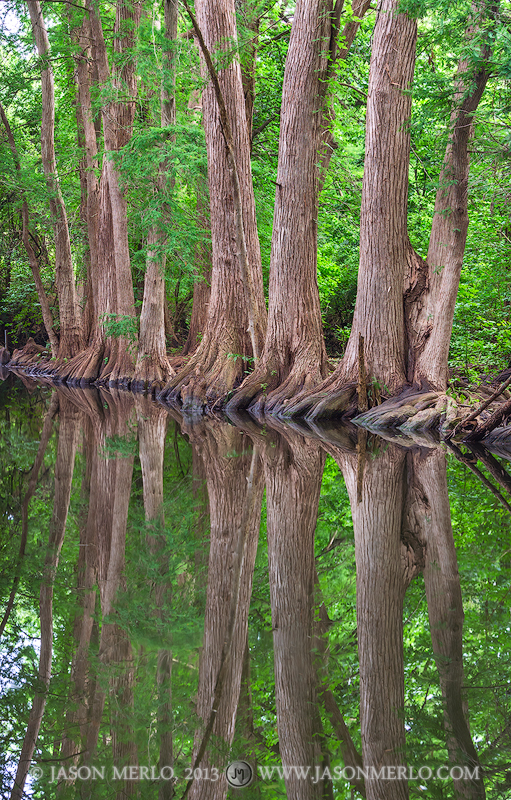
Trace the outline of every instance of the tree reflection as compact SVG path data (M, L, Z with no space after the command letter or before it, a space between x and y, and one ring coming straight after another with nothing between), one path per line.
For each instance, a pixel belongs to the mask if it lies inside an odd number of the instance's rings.
M219 781L194 780L188 783L185 792L194 800L225 797L228 788L224 773L226 758L233 739L247 637L248 614L259 531L261 503L264 486L263 474L258 453L246 436L226 423L215 422L211 424L198 424L186 430L203 463L209 499L210 519L210 541L204 635L199 667L199 682L197 694L197 713L202 723L196 734L192 767L204 770L218 769Z

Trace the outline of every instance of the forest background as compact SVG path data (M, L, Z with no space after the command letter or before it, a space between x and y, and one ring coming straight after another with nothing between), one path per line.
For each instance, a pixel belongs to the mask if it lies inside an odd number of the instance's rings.
M170 354L191 354L202 340L211 274L211 239L207 187L207 155L202 123L202 92L210 79L200 67L199 51L186 10L169 2L100 4L97 16L104 35L105 55L103 67L87 36L82 3L47 2L41 3L2 2L0 99L15 143L15 155L4 124L0 134L0 325L6 330L9 346L24 346L29 336L50 350L41 301L23 242L24 224L39 268L55 334L54 357L56 361L63 322L59 299L59 265L62 258L54 207L60 196L67 216L72 269L87 342L96 323L109 342L125 342L134 364L146 357L140 325L145 279L150 268L164 278L164 343ZM510 308L509 136L510 4L504 2L490 18L492 46L483 65L480 42L466 35L475 5L437 1L401 4L399 10L418 19L418 39L410 126L411 143L408 192L408 232L415 251L425 258L450 125L457 66L464 57L473 68L484 67L489 80L476 112L470 144L469 227L450 349L450 368L472 379L504 369L511 359ZM340 32L356 19L358 30L349 51L336 59L328 73L330 163L324 177L318 210L317 277L325 342L330 357L341 356L348 340L356 297L367 91L376 7L358 6L360 21L348 4L342 10ZM294 10L294 3L237 2L236 35L212 55L219 74L238 59L241 63L251 143L251 162L264 286L267 297L284 70ZM113 163L125 212L135 314L111 304L102 315L91 309L91 234L87 216L92 191L101 192L103 155L103 172ZM51 72L54 78L56 163L52 181L42 158L41 135L44 122L41 82ZM50 46L44 56L37 55L29 12L43 15ZM87 119L80 70L87 69L91 118ZM109 360L114 364L116 344L101 350L102 376ZM249 372L252 359L236 350L226 354L234 363L244 355L243 370ZM115 144L108 140L108 108L117 127ZM94 124L96 153L88 148L87 121ZM172 5L178 13L170 36L167 16Z

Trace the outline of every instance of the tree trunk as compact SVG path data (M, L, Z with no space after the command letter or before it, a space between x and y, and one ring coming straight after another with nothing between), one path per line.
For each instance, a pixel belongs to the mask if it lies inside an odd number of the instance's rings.
M419 352L413 375L414 381L444 391L448 383L448 357L454 313L465 249L469 222L468 214L469 144L473 131L473 119L489 77L489 61L491 54L491 47L487 36L477 56L477 66L471 65L468 59L461 60L458 66L448 142L440 175L440 185L437 192L427 258L429 269L429 291L422 303L418 334L418 341L414 343ZM496 9L490 12L478 0L473 6L474 15L483 15L466 31L466 39L472 39L484 23L491 22Z
M187 355L193 354L197 348L204 334L208 316L208 312L211 290L211 247L204 237L198 243L196 253L197 264L196 269L196 278L194 282L192 311L188 335L182 354ZM207 199L207 187L201 173L197 182L197 206L198 224L205 237L206 233L209 229L209 220L205 206Z
M229 404L230 410L250 406L258 412L277 413L284 411L289 400L303 390L307 391L322 381L328 373L317 284L317 225L320 176L318 165L328 122L326 99L327 86L336 52L340 8L329 0L299 0L296 5L284 76L277 181L270 270L268 324L265 347L259 363Z
M160 398L180 399L185 409L200 408L224 396L241 382L246 362L242 359L253 356L251 338L248 334L249 320L253 322L253 338L258 348L263 346L266 316L262 282L261 262L256 222L254 197L250 166L250 145L246 121L240 61L234 60L217 76L224 101L228 125L232 134L235 163L232 173L214 88L210 80L203 93L204 123L207 147L212 239L212 262L211 293L203 339L193 356L176 378L170 381ZM197 21L209 52L226 49L237 39L234 0L222 0L214 3L210 0L200 0L196 4ZM247 259L245 281L239 252L240 206Z
M411 111L411 96L408 91L413 79L416 49L417 23L405 14L398 14L398 0L383 0L378 12L373 38L367 104L365 158L361 211L360 254L356 305L350 337L343 359L334 373L313 392L294 404L288 413L308 412L311 418L333 416L343 412L352 393L344 391L346 386L356 383L358 372L359 334L363 336L366 344L365 363L368 376L394 394L406 383L405 325L403 305L403 289L409 265L411 248L407 231L407 209L410 136L408 127Z
M44 564L40 593L40 617L41 637L38 673L38 686L31 710L15 779L11 794L11 800L20 800L24 795L24 788L37 740L43 716L51 678L53 647L53 588L66 526L79 428L79 414L74 406L63 400L60 409L60 419L57 455L55 470L55 488L53 510L50 522L47 552Z
M55 120L55 104L53 71L50 60L50 46L39 0L27 0L35 43L41 62L42 102L41 151L43 168L46 177L55 242L55 280L59 301L60 335L58 359L70 358L78 354L83 348L83 340L81 324L81 314L77 296L72 262L71 249L67 216L57 173L54 138Z
M486 63L491 53L488 36L483 42L471 75L468 60L459 62L451 122L451 128L437 193L427 261L423 261L411 247L406 230L406 205L409 153L409 136L406 127L410 114L411 99L400 92L411 83L415 56L416 23L403 15L384 14L382 9L375 28L367 110L366 151L361 218L361 248L356 307L351 333L344 357L335 372L314 391L299 398L289 411L293 415L306 413L312 419L340 415L348 409L353 395L357 364L357 343L360 332L364 337L367 348L365 354L368 377L393 395L408 383L423 388L446 389L448 376L448 355L454 311L468 228L467 198L469 166L468 148L474 115L488 79ZM380 35L389 25L402 46L387 53L387 60L381 58L390 39L381 41ZM384 109L378 110L377 88L396 99ZM479 19L466 32L470 40L483 23ZM493 14L474 5L473 12L490 18ZM387 8L396 4L389 1Z
M67 365L66 377L82 385L99 378L100 382L128 387L133 375L135 366L133 351L137 348L136 319L129 250L126 201L120 186L118 172L115 166L114 154L127 144L132 134L137 88L135 48L141 14L141 0L117 0L114 30L114 52L116 64L111 75L101 19L92 0L87 0L87 5L93 50L99 84L104 87L112 85L113 90L128 99L118 100L106 100L101 109L105 151L100 182L97 239L97 251L101 256L101 267L96 278L97 293L94 297L95 325L87 350ZM131 330L117 336L106 336L105 325L113 321L124 325ZM88 142L93 147L92 130ZM88 89L83 85L85 96Z
M161 227L156 224L152 226L148 234L146 268L143 302L140 320L140 333L138 355L132 387L134 391L148 389L155 384L160 391L171 376L176 375L167 358L164 315L165 301L165 255L158 251L158 245L162 245L165 237ZM164 0L164 21L166 45L168 49L164 56L161 90L161 127L175 125L176 119L174 50L177 38L178 6L176 0ZM166 183L166 164L162 163L156 185L156 191L163 191Z
M97 318L97 287L99 276L98 229L99 213L99 183L96 175L98 167L98 144L92 107L91 88L94 76L91 66L93 55L89 13L84 13L80 27L73 27L72 35L79 49L75 56L75 80L77 95L77 115L78 125L82 132L85 154L84 176L85 184L85 217L87 233L88 251L87 277L85 283L85 305L83 314L84 340L88 344L97 332L99 322ZM72 372L64 368L64 377L72 377ZM71 7L69 13L71 26L74 26Z
M408 570L403 570L403 548L401 538L405 488L405 452L391 445L382 456L371 459L364 457L362 464L357 457L344 454L335 456L343 473L350 500L354 526L357 581L357 623L360 672L360 713L364 769L374 767L377 772L384 766L405 765L403 632L403 602L408 580ZM407 780L383 780L369 774L365 780L367 800L396 800L409 798ZM362 485L358 479L361 468L365 471Z
M414 455L414 480L421 488L420 495L429 499L428 513L420 515L426 544L426 560L424 575L433 650L437 666L444 705L444 716L449 757L452 766L469 767L471 772L478 766L481 772L478 756L471 737L468 719L468 706L463 690L463 624L464 616L459 573L451 523L447 483L445 454L437 448L425 459ZM480 775L477 779L460 778L454 780L455 797L460 799L480 800L485 797L484 784Z
M56 359L59 351L59 340L53 328L54 323L47 296L42 282L39 262L31 242L29 226L29 212L28 205L23 191L22 218L22 239L26 250L35 284L44 324L51 348L52 357ZM0 103L0 115L6 131L8 140L17 173L21 173L21 167L15 141L9 122L2 105Z
M315 567L314 554L314 538L325 455L318 445L296 437L287 441L279 436L275 443L273 435L264 452L267 493L267 518L269 574L274 650L275 689L280 752L283 766L321 764L321 721L318 704L316 671L313 651ZM324 781L301 780L294 774L285 779L287 797L291 800L318 800L324 797Z
M197 714L204 722L197 733L194 751L194 767L217 767L221 778L215 783L197 780L187 787L191 799L224 797L228 787L223 773L226 765L208 745L211 735L225 743L221 750L224 758L234 736L237 706L239 698L254 566L258 541L261 503L264 486L263 475L257 452L247 455L247 438L234 428L224 423L201 431L198 439L194 428L192 443L200 450L205 465L211 517L210 551L203 647L200 658ZM237 458L232 458L232 452L240 454Z

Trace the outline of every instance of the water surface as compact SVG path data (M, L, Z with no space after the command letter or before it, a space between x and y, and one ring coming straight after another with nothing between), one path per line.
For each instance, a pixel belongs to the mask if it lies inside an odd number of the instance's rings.
M42 387L8 376L0 390L1 631L0 764L2 796L44 798L299 798L511 798L510 657L510 480L505 456L442 445L430 439L380 438L353 427L259 424L250 418L184 421L178 412L129 393Z

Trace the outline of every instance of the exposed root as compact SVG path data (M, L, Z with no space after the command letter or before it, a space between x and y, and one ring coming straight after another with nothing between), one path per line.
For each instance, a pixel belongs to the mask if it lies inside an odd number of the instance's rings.
M401 428L410 418L423 411L427 411L426 418L429 418L429 410L426 406L432 401L438 402L439 396L437 392L423 393L414 393L406 392L396 398L392 398L356 418L357 424L374 431L387 428ZM445 396L443 402L445 408ZM420 430L414 428L408 430Z
M253 371L245 380L236 393L226 406L227 410L233 412L243 409L248 409L256 416L267 414L285 417L289 416L288 408L298 394L311 391L324 379L322 367L315 355L307 351L296 356L290 369L285 369L275 353L266 358L262 358Z
M169 380L163 390L157 394L158 401L166 403L176 403L181 405L183 414L195 416L204 412L206 408L224 400L243 381L245 360L231 351L227 350L228 344L219 349L218 340L213 341L210 337L208 343L204 340L185 366L173 377Z
M165 387L170 378L174 377L177 374L170 364L166 356L160 357L156 355L144 354L139 354L133 378L130 389L135 392L159 392Z
M81 353L76 356L67 362L59 365L58 372L59 377L65 382L70 385L83 387L88 385L96 380L100 372L104 356L104 344L100 340L95 341Z

